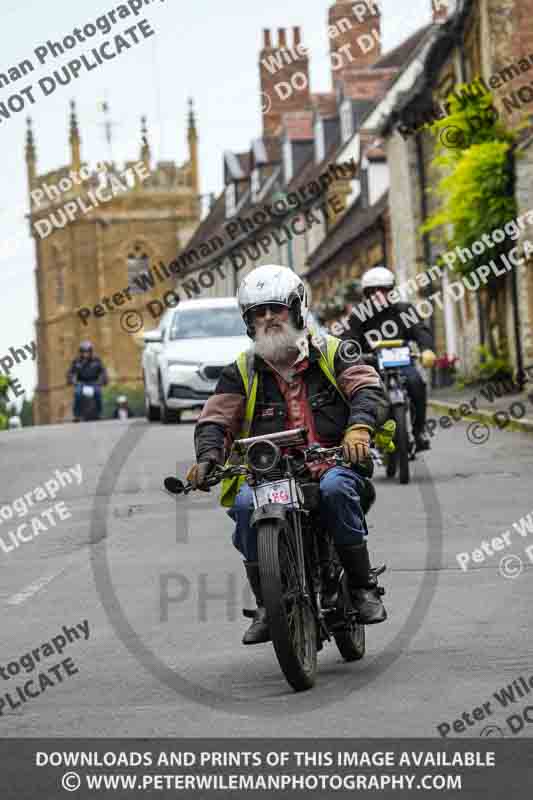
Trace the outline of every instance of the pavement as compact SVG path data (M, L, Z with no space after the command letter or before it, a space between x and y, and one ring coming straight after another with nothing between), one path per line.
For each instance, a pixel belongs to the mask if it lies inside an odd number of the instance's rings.
M369 545L374 563L388 563L384 579L389 621L367 629L367 656L357 663L345 664L332 644L319 653L319 676L314 690L296 695L284 681L271 644L245 648L240 641L246 624L240 609L250 601L239 556L231 544L232 523L218 505L215 492L175 500L161 490L163 476L184 473L193 456L192 423L170 426L132 420L30 428L0 434L0 455L3 466L0 509L54 476L56 470L82 464L82 484L62 487L54 502L63 500L71 516L0 556L0 604L3 617L0 668L12 663L70 628L88 623L89 638L69 636L61 656L51 655L32 668L27 658L23 673L0 680L0 725L4 737L155 736L306 736L435 737L449 725L452 736L483 735L489 722L512 737L506 718L526 703L527 698L504 710L493 698L490 717L452 725L515 679L532 675L531 622L533 564L525 549L531 542L516 532L506 553L483 554L479 548L531 511L533 451L528 435L496 430L482 446L468 442L463 421L435 432L432 450L413 462L414 480L407 487L386 479L381 469L376 476L378 499L369 516ZM17 703L16 688L45 668L70 658L69 670L29 700ZM523 568L512 577L502 570L501 557L512 552ZM459 566L456 554L477 551L466 571ZM52 501L42 499L17 525L49 507ZM15 525L3 518L0 535L6 538ZM533 726L524 723L520 736L531 736ZM4 698L11 691L13 709Z
M533 382L529 379L522 392L515 391L511 392L506 391L504 386L498 383L493 383L488 386L474 385L461 389L454 386L431 390L428 402L428 417L437 418L439 426L441 417L451 415L453 420L478 421L503 430L533 433Z

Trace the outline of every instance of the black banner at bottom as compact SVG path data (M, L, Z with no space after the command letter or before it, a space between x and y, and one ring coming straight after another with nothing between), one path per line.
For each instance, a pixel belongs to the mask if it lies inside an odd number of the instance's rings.
M533 739L506 741L494 738L446 741L429 739L96 739L0 739L0 799L5 800L59 800L67 798L183 798L190 800L218 798L301 797L331 798L348 796L398 798L464 798L530 800L533 784Z

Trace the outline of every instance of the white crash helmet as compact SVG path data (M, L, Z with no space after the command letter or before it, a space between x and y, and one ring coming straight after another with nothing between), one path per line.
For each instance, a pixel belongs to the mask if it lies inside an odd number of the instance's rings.
M272 264L258 267L251 271L242 281L237 293L239 308L246 325L248 335L253 338L255 334L254 327L250 323L248 315L251 310L259 306L270 303L276 303L286 306L292 313L293 322L298 329L302 330L306 328L309 309L308 292L301 278L292 270L284 266Z
M390 289L394 287L395 283L395 274L387 268L380 266L368 270L363 276L362 279L361 287L364 292L370 289L379 288L385 288Z

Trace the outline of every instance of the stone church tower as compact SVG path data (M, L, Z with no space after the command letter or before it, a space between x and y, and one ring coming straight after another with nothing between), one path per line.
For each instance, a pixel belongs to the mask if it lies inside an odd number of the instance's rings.
M142 386L140 335L134 336L135 320L142 319L147 330L156 327L162 302L153 304L150 313L146 311L148 302L162 299L166 292L175 288L175 277L166 278L163 269L188 242L200 222L198 143L192 101L188 121L189 160L178 166L172 160L152 164L146 122L142 120L140 157L120 167L113 162L100 165L98 172L89 170L81 157L81 144L74 103L70 105L70 164L45 174L37 175L36 152L32 127L29 119L26 146L26 158L31 210L29 216L31 234L35 240L36 253L38 382L34 402L35 424L56 423L71 419L72 387L66 384L66 371L78 351L80 341L89 339L107 367L110 383L122 383L133 389ZM135 288L134 279L156 265L163 280L147 292ZM76 183L71 173L81 174L82 183ZM90 314L83 320L81 309L90 309ZM133 286L129 300L123 291ZM50 187L59 187L58 197ZM96 195L108 199L99 203ZM118 185L127 188L116 192ZM130 179L124 177L126 168Z

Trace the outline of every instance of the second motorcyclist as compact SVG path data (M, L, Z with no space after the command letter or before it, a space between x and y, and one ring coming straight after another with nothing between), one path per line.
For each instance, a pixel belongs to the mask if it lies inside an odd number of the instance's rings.
M390 302L388 295L395 286L395 277L393 272L383 267L374 267L364 274L362 280L362 290L366 303L355 303L349 321L349 326L343 338L352 339L358 342L363 352L369 354L372 350L372 336L375 331L379 332L379 338L411 340L416 342L420 349L422 366L429 369L434 365L436 358L433 348L433 337L427 325L416 316L416 311L411 304L404 302ZM417 451L424 451L430 448L429 439L425 431L427 402L427 386L415 365L400 367L405 376L408 393L414 406L413 433ZM414 316L417 321L407 324Z

